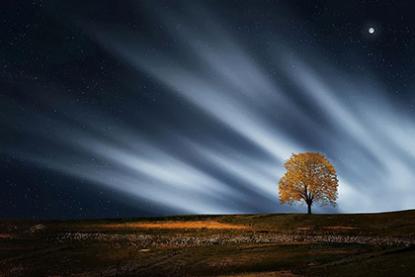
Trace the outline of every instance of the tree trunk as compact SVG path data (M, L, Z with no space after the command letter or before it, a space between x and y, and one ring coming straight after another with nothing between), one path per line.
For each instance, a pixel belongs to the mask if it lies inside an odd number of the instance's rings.
M312 203L307 203L307 204L308 211L307 209L308 212L306 213L310 215L311 213L312 215L311 208Z

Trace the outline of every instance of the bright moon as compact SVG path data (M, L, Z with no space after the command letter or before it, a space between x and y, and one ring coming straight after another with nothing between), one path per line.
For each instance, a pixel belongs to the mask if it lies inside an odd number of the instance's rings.
M372 27L371 26L368 30L369 34L374 34L375 33L375 29Z

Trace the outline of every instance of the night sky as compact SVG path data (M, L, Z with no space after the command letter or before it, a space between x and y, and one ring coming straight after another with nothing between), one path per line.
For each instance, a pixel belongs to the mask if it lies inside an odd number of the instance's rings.
M282 165L293 153L305 151L323 152L337 169L340 181L338 205L334 208L314 208L320 212L374 212L415 208L415 28L415 1L292 1L154 1L13 1L1 1L0 21L0 217L46 219L155 216L178 214L209 213L304 212L304 206L279 206L277 184L284 171Z

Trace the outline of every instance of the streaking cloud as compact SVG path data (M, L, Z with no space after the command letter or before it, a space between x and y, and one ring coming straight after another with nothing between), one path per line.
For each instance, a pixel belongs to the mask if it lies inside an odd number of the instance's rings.
M100 111L88 109L89 117L79 116L85 113L85 107L66 108L67 99L55 100L40 100L49 110L59 106L60 118L54 119L35 110L36 118L21 118L26 124L25 135L42 137L47 143L54 143L52 156L29 149L13 149L22 160L123 193L139 201L143 199L171 209L171 213L225 213L282 211L277 199L277 182L283 171L282 164L292 153L306 151L319 151L326 153L337 169L340 179L338 209L343 212L370 212L413 208L414 181L415 151L413 139L415 127L409 115L402 112L384 97L386 93L376 80L367 77L354 75L330 64L319 61L318 49L296 49L276 37L262 39L264 60L253 53L247 44L243 46L227 25L202 9L194 7L182 15L164 14L155 18L155 24L162 25L165 38L174 38L177 49L165 49L144 38L139 39L127 30L106 30L101 26L84 26L101 46L124 63L134 68L136 76L147 76L162 86L168 96L185 101L192 110L187 117L196 116L191 120L191 129L198 129L198 137L173 126L183 124L168 117L153 118L150 112L145 118L131 106L131 119L138 118L136 125L115 119ZM150 121L159 134L154 140L141 125L143 121ZM53 133L31 127L47 122ZM181 113L180 107L171 106L171 110ZM91 158L99 162L100 166L91 163ZM208 122L213 126L203 126L201 122ZM12 101L6 105L15 106Z

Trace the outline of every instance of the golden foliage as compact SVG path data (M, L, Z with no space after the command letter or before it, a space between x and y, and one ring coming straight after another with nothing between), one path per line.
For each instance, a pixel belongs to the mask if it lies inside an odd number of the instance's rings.
M288 161L285 162L284 166L287 170L283 177L279 180L279 195L280 203L291 203L297 201L305 201L310 208L313 202L319 202L322 206L329 204L335 205L335 202L337 198L338 181L335 168L321 153L306 152L305 153L293 154Z

